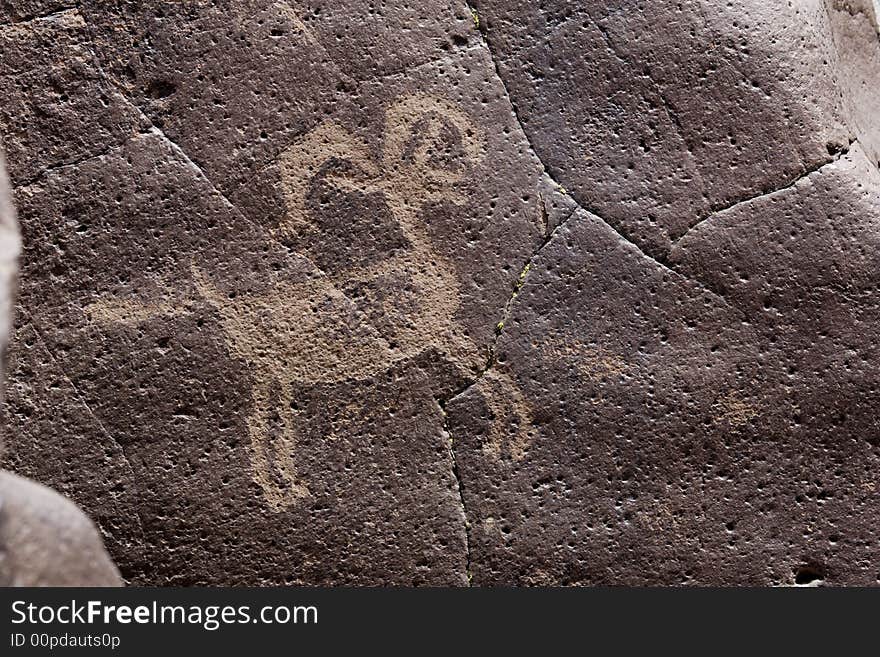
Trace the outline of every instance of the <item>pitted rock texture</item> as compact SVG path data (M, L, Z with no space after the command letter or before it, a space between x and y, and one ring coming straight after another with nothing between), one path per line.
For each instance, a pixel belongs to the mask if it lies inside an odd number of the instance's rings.
M0 469L0 586L116 586L122 583L119 573L106 551L96 527L71 501L44 486ZM20 250L20 239L3 160L0 156L0 350L5 351L8 343L17 260ZM5 361L0 368L0 378L5 374ZM4 449L4 441L0 439L0 455Z
M762 2L551 2L305 3L264 0L0 3L0 66L9 91L0 118L25 243L7 411L9 466L63 490L93 514L126 580L138 584L875 584L878 580L876 509L880 444L872 413L880 374L874 365L880 176L878 172L880 44L874 3L811 0L772 7Z

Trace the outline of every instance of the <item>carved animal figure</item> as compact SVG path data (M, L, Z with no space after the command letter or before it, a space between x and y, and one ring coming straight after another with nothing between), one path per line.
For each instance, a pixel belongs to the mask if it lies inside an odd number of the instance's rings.
M338 265L334 270L300 282L280 282L265 293L241 295L231 299L212 283L211 274L193 262L191 272L196 291L218 312L230 353L248 362L253 374L253 410L247 420L253 473L272 509L283 510L310 493L295 468L296 419L291 409L295 385L363 380L385 371L394 364L433 348L456 367L476 372L488 359L485 350L468 338L456 324L454 316L459 305L460 287L454 264L436 252L426 227L421 208L429 202L465 203L456 186L483 158L484 144L466 115L448 101L423 94L400 97L386 112L381 156L375 162L366 143L334 121L324 122L282 153L279 161L288 213L282 223L272 231L271 238L280 241L316 232L307 202L317 183L341 192L381 196L402 232L406 245L368 264ZM86 309L93 320L110 323L127 315L140 322L152 315L174 310L151 305L152 312L121 312L120 304L131 305L129 300L103 299ZM506 376L494 373L492 390L503 393L514 386Z

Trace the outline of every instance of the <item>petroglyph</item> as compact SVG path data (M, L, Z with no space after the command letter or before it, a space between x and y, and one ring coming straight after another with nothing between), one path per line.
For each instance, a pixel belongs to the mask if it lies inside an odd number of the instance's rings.
M483 453L501 461L505 453L515 461L521 461L526 455L529 447L534 441L536 429L531 423L532 411L517 385L510 376L497 370L489 370L479 383L479 389L490 413L488 435L482 447Z
M752 403L747 400L737 391L729 391L718 398L712 406L718 412L717 420L720 422L726 422L733 427L739 427L748 424L751 420L759 415L759 411Z
M149 302L136 299L106 299L106 298L89 305L86 309L86 313L90 321L99 324L118 324L134 326L159 316L172 317L182 315L188 312L185 306L163 301L153 301Z
M484 144L467 116L448 101L423 94L404 95L387 110L380 157L374 161L368 144L334 121L324 122L284 151L278 160L288 213L267 238L284 243L291 240L320 247L322 236L309 201L319 188L350 196L364 195L381 197L405 237L405 246L383 254L374 262L362 263L352 256L360 246L352 242L345 263L304 282L276 282L268 292L234 296L222 293L207 271L193 261L189 270L195 296L208 302L219 314L229 352L247 362L253 374L253 409L247 421L253 475L272 509L280 512L310 494L295 469L296 418L291 409L296 385L364 380L385 371L395 363L433 349L454 366L473 373L485 363L487 352L464 334L454 321L461 293L454 263L435 251L420 212L426 203L463 204L467 199L458 187L484 155ZM487 450L499 456L504 446L516 460L522 457L529 441L524 421L509 436L500 428L511 407L516 418L528 418L527 403L508 377L491 371L484 379L485 398L497 421L492 428ZM188 313L187 293L179 304L112 297L104 298L85 309L90 320L98 324L133 324Z
M539 350L543 357L554 362L567 362L572 364L586 381L600 381L607 378L621 375L627 371L629 365L622 357L598 345L588 344L580 340L548 340L540 344Z

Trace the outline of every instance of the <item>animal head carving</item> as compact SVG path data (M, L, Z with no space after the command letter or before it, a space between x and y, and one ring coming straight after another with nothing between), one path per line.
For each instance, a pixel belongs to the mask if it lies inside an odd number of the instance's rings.
M382 193L398 220L408 229L407 210L428 201L445 200L455 203L462 202L455 188L480 161L485 153L485 144L468 116L449 101L420 93L401 97L386 112L381 152L377 162L368 144L335 121L326 121L289 147L281 156L279 162L288 214L274 233L280 238L309 229L306 201L312 182L321 177L341 190Z

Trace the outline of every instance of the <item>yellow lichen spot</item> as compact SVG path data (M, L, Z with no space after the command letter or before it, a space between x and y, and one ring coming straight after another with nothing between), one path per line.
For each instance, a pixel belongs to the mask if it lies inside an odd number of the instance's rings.
M531 268L531 262L524 267L524 268L520 274L516 288L517 292L523 287L526 278Z
M505 325L503 320L497 323L496 328L496 332L500 334L503 330Z
M476 10L472 9L471 8L471 12L475 28L475 29L479 30L480 24L480 19L478 14Z

